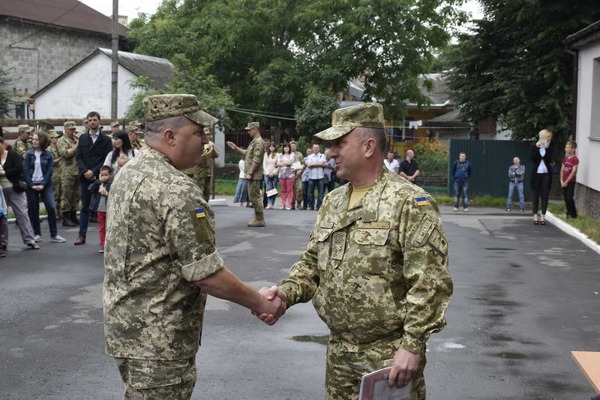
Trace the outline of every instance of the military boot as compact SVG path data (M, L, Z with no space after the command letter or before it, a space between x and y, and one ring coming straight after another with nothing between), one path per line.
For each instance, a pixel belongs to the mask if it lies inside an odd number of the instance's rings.
M69 227L78 226L78 224L74 222L73 217L72 219L72 214L74 214L74 212L63 212L63 220L62 225L66 227Z
M246 225L249 227L265 227L264 213L261 213L255 212L255 219L251 221Z

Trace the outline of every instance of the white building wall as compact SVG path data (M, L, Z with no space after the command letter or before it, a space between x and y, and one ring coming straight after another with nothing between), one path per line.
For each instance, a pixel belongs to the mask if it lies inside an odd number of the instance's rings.
M578 146L577 155L580 160L580 168L577 175L577 182L597 191L600 191L600 78L600 41L580 50L579 57L577 113L577 127L576 137ZM589 138L595 136L595 140Z
M75 69L54 85L36 97L35 104L35 115L36 119L57 118L81 118L91 111L97 111L104 118L111 118L111 82L112 60L104 54L100 53ZM123 67L119 65L118 76L119 80L117 118L123 118L132 101L132 97L137 91L129 87L131 82L136 76Z
M25 102L30 95L38 91L58 77L69 68L87 56L95 49L99 47L111 47L111 35L92 32L79 31L22 21L3 19L0 23L0 66L9 73L11 81L9 88L14 94L14 99L19 103ZM9 117L15 117L15 110L9 112ZM33 115L26 115L25 118L33 118Z

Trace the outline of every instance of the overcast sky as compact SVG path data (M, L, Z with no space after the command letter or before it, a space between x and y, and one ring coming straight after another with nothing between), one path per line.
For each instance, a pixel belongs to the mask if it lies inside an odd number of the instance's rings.
M119 0L119 15L126 15L130 21L142 12L149 14L154 14L159 5L162 3L162 0ZM83 3L105 15L112 16L113 0L79 0Z
M134 18L141 12L149 14L153 14L162 2L162 0L119 0L119 15L124 15L128 17L130 22ZM79 0L83 3L106 15L111 16L112 14L113 0ZM477 0L468 0L465 5L464 9L473 13L475 17L481 17Z

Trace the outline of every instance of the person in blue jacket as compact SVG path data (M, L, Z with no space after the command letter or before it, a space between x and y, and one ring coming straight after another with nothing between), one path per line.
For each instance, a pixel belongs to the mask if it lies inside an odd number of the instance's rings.
M64 243L65 239L58 235L57 229L56 210L52 185L52 179L54 163L52 154L47 149L50 143L48 135L44 132L34 132L32 139L32 149L25 153L23 165L23 174L27 187L26 191L28 207L29 218L34 231L34 240L37 242L41 241L41 232L39 210L40 197L46 207L48 223L50 231L51 241L58 243Z
M452 174L454 185L454 207L453 211L455 212L459 210L459 199L462 195L462 204L464 212L469 212L468 203L468 183L469 179L472 174L472 168L470 162L466 160L466 152L461 152L458 160L455 161L452 168Z

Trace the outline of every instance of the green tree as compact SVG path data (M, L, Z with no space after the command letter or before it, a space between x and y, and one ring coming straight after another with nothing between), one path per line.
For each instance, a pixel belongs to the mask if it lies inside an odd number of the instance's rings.
M189 60L191 69L199 68L202 72L214 78L218 86L228 89L234 103L243 108L292 115L301 107L308 93L307 86L313 85L333 95L343 91L350 79L361 78L366 82L367 98L374 98L401 113L403 102L408 100L424 103L428 100L421 95L418 77L430 69L435 48L446 45L449 38L446 28L461 17L454 6L463 0L184 0L165 0L155 15L134 20L128 37L129 43L137 52L173 59L179 57Z
M329 92L323 91L312 85L307 88L305 102L297 110L295 116L298 128L302 134L313 135L331 126L331 113L339 106L334 96Z
M0 68L0 118L7 116L10 109L10 105L12 104L11 96L11 92L9 90L9 86L11 82L8 73L4 70Z
M474 33L460 35L458 45L447 53L452 67L447 77L448 84L453 93L453 98L461 107L463 115L473 122L492 117L499 121L504 127L512 130L514 139L529 139L535 137L542 128L549 128L558 133L558 139L563 140L570 134L573 100L573 56L565 51L564 39L600 18L600 9L594 0L545 0L480 0L484 10L485 18L475 22Z

